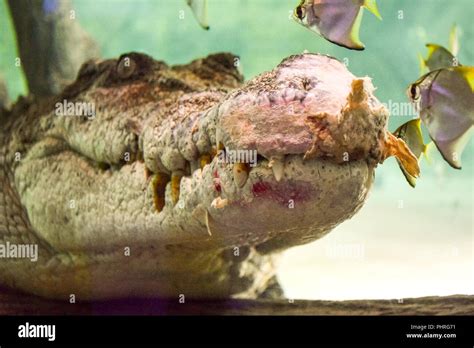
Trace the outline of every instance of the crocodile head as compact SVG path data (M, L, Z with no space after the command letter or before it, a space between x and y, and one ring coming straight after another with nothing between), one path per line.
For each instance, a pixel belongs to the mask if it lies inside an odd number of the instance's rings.
M144 55L132 53L118 59L84 64L76 82L52 100L13 106L7 129L10 134L4 155L10 165L10 180L27 215L21 238L41 245L38 265L20 264L13 273L0 265L0 278L4 283L49 297L59 297L74 293L85 298L105 298L127 296L227 296L244 292L252 296L262 291L275 272L273 252L317 239L351 216L363 205L373 179L375 166L387 156L386 110L373 95L373 86L368 78L355 78L340 61L322 55L306 54L289 57L271 71L263 74L242 85L241 76L235 68L235 57L225 54L214 55L183 66L169 67ZM93 105L93 117L67 117L59 112L79 104ZM11 219L6 225L19 227L20 219ZM23 154L20 162L13 159L19 153Z
M261 252L273 251L319 238L339 223L352 216L363 205L373 178L373 168L384 158L385 129L388 113L372 93L374 88L368 78L360 79L351 74L342 63L333 58L320 55L306 54L288 58L272 71L262 74L225 96L219 103L200 114L190 122L173 127L170 123L161 126L158 138L161 143L174 144L180 153L196 153L197 156L186 158L191 162L192 174L182 181L179 200L168 208L187 215L184 220L191 224L194 216L202 218L193 230L204 232L205 225L210 240L222 240L223 245L253 245ZM179 170L184 162L161 155L161 167L167 167L170 171ZM216 154L211 161L200 168L197 163L209 153ZM160 157L155 154L148 156L145 150L145 159ZM166 129L175 129L170 136Z

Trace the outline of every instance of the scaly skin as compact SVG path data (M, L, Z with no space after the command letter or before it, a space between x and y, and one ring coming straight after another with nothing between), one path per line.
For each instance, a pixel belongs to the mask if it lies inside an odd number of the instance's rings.
M85 63L76 81L57 97L39 101L29 98L20 100L3 117L0 150L0 242L39 244L39 261L0 259L0 283L42 296L67 299L71 293L82 299L114 298L128 296L199 297L258 296L274 281L276 254L283 249L318 239L361 208L371 185L376 165L385 158L387 110L375 99L370 79L357 79L338 61L330 57L308 54L289 57L273 70L242 84L242 77L234 66L235 57L229 54L218 54L181 66L170 67L142 54L132 53L115 60ZM96 118L56 116L54 103L65 100L95 102ZM256 150L259 155L256 167L222 163L214 153L221 148L225 150Z

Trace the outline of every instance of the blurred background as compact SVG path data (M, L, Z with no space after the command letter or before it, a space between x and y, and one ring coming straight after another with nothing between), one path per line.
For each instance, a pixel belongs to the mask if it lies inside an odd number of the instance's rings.
M305 51L329 54L346 62L350 71L358 76L370 76L377 88L376 97L389 105L392 113L389 125L391 131L411 118L411 114L396 109L408 102L405 92L407 86L419 77L418 52L426 56L425 43L432 42L447 46L451 27L456 23L460 32L459 61L465 65L474 65L474 4L472 0L378 1L382 22L366 10L362 21L360 37L366 46L365 51L352 51L333 45L296 23L290 14L300 0L209 0L209 32L200 28L184 0L72 0L75 18L99 45L102 57L116 57L125 52L140 51L171 64L178 64L219 51L229 51L240 56L242 73L248 79L277 65L284 57ZM422 159L422 175L414 189L407 184L394 159L390 158L377 169L375 183L367 202L360 212L320 240L285 252L281 263L279 277L289 298L334 299L401 298L419 296L461 294L474 294L473 181L474 147L472 138L462 157L463 170L451 169L434 150L431 165ZM14 32L6 3L0 0L0 74L6 80L11 100L27 93L25 78L20 67L14 66L17 53Z

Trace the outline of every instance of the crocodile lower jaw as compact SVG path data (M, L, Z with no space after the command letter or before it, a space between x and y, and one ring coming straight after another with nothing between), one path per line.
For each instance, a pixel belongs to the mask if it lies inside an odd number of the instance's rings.
M68 198L53 194L55 187L51 186L55 206L65 206L63 211L56 210L53 215L41 211L39 206L27 206L33 222L37 225L53 225L51 219L68 218L71 224L61 226L57 233L70 235L70 240L55 238L55 231L38 229L55 250L51 257L41 248L39 263L20 263L11 278L12 286L47 297L67 299L72 293L81 299L92 299L134 297L177 297L183 295L196 298L240 296L254 297L264 289L268 281L276 273L274 252L294 245L303 244L321 237L338 224L356 213L363 204L373 179L373 169L364 159L340 164L317 158L303 161L303 155L289 155L285 157L281 179L277 181L268 160L262 159L249 171L247 180L241 186L235 182L233 165L220 163L216 158L201 170L195 170L192 175L181 179L181 198L173 205L169 186L166 192L166 205L160 214L154 208L150 182L144 176L145 164L138 161L105 175L85 168L84 160L77 155L74 160L91 178L72 176L67 185L75 185L86 180L92 185L90 193L82 197L76 197L78 207L99 198L108 205L88 206L88 213L102 216L94 222L95 230L89 227L86 215L75 215L67 205ZM134 196L119 197L114 187L128 185ZM61 154L44 163L45 167L62 165ZM33 265L36 269L37 278L26 277ZM129 209L142 211L137 217L127 214ZM61 172L60 167L48 180L57 180L54 176ZM181 221L178 226L172 221Z
M339 223L351 217L363 205L373 179L373 168L365 159L339 164L327 159L318 158L305 160L302 155L288 155L277 160L269 160L260 157L255 166L245 165L238 163L224 163L216 156L213 161L202 169L195 170L191 176L181 178L180 198L176 204L168 203L164 211L173 214L182 214L191 213L189 218L183 221L197 221L195 226L187 226L187 231L200 231L199 244L209 242L213 244L218 243L225 247L247 245L254 246L261 251L273 251L293 245L306 243L319 238ZM166 202L172 202L172 197L167 197Z

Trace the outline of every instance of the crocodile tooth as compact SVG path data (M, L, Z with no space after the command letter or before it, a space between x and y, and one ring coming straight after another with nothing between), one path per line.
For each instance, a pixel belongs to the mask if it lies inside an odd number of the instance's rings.
M147 181L148 183L148 179L152 176L152 172L149 168L145 166L144 169L145 178Z
M228 205L228 201L227 199L223 199L220 197L216 197L211 203L211 207L215 208L216 209L221 209Z
M216 127L216 145L218 145L221 141L221 132L220 128Z
M210 151L211 161L212 161L214 157L218 154L218 152L216 148L216 147L213 146Z
M203 169L205 165L209 164L211 161L211 154L204 154L200 156L199 162L201 170Z
M158 173L152 176L151 182L153 195L153 200L155 208L160 213L165 205L165 201L166 185L170 181L170 177L166 174L162 173Z
M283 175L284 169L284 162L282 157L272 157L268 165L272 170L276 180L278 182L280 181Z
M222 136L220 128L217 128L216 126L216 145L217 151L221 150L225 147L224 146L222 142Z
M180 183L183 176L183 174L181 171L177 171L172 173L171 178L171 195L173 206L178 202L180 194Z
M205 218L205 222L208 234L211 236L212 236L212 235L209 223L209 213L206 208Z
M250 170L248 164L244 163L235 163L233 166L233 172L234 180L238 186L240 188L244 186L248 178L248 174Z

